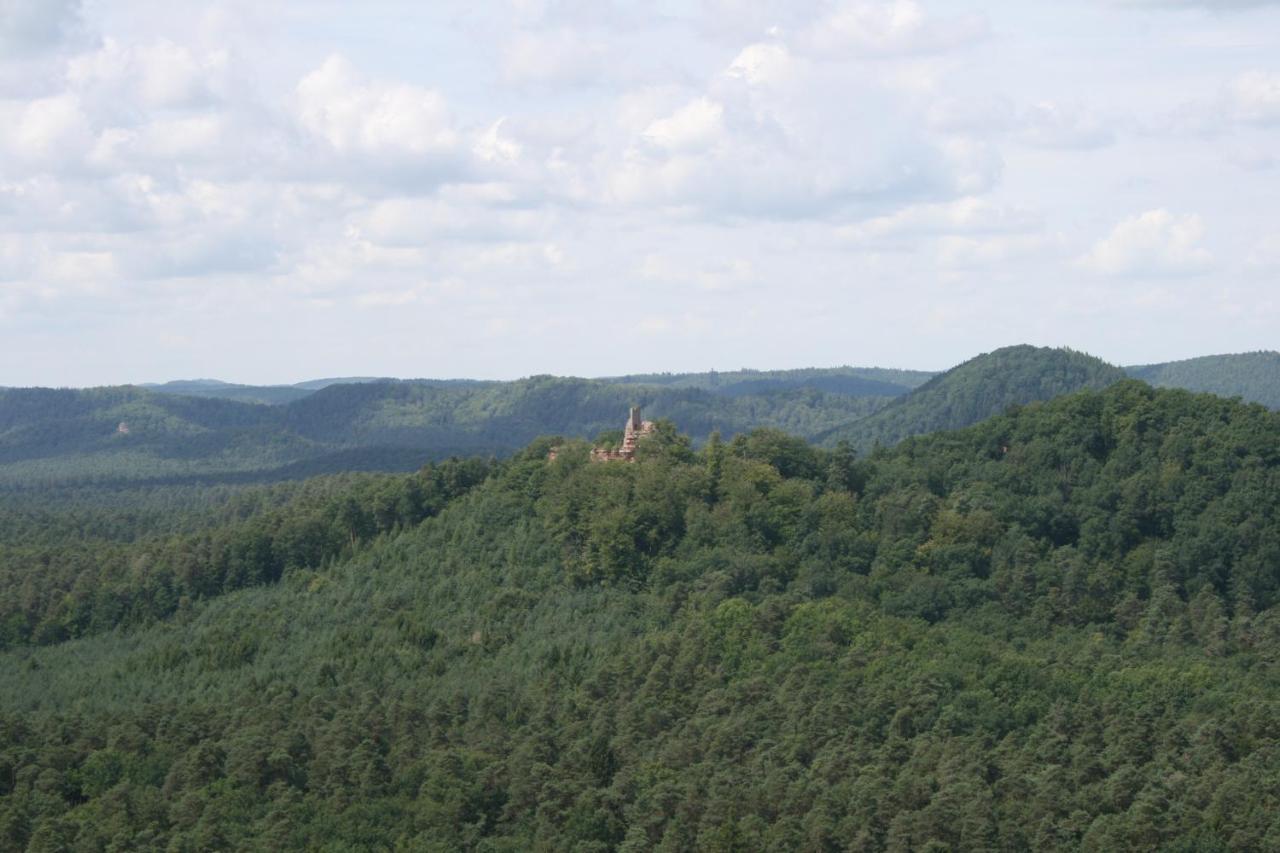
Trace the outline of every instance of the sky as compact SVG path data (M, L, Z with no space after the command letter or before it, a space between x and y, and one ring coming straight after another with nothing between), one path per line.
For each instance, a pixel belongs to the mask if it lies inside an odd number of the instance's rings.
M1008 0L704 0L613 3L604 0L164 2L157 0L0 0L0 385L85 386L202 377L261 384L343 375L500 378L848 365L940 369L1006 344L1069 346L1122 365L1278 347L1280 302L1280 0Z

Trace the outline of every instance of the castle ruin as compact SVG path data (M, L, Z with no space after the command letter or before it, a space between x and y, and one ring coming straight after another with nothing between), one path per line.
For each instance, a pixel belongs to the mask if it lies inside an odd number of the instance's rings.
M655 431L654 422L641 420L641 409L638 405L630 408L630 414L624 429L622 444L616 449L611 449L600 447L593 448L590 459L594 462L619 461L633 461L639 440Z

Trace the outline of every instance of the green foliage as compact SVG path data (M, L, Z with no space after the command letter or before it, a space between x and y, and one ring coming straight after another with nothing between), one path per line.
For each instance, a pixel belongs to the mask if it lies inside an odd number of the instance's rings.
M918 386L935 376L933 372L877 368L839 367L765 371L747 369L727 372L642 374L615 378L611 382L660 386L670 388L696 388L731 397L751 395L783 390L815 390L827 393L861 397L896 397Z
M56 550L63 518L67 542L111 543L132 558L149 551L157 523L168 540L236 532L277 532L319 517L334 536L329 556L135 624L126 617L95 636L0 652L0 847L17 849L790 850L1272 850L1280 846L1280 545L1280 416L1257 406L1126 382L1001 414L963 431L911 439L866 459L763 430L697 449L665 425L636 462L590 463L585 441L544 438L504 462L443 465L415 475L332 478L297 485L232 489L208 504L177 490L172 523L141 496L135 526L90 498L12 518L23 546ZM432 509L401 518L397 497L439 483Z
M487 478L493 462L451 460L425 467L414 476L345 475L245 493L230 492L181 505L182 490L111 491L101 499L69 503L56 492L34 507L28 494L22 500L0 501L0 524L9 533L0 547L0 648L29 644L42 645L166 618L202 599L245 587L274 582L291 572L318 568L348 555L369 538L415 525ZM162 524L156 523L157 504L166 508Z
M694 388L639 386L541 376L509 383L383 381L331 385L282 405L249 404L225 399L179 396L130 387L82 390L0 389L0 490L91 482L98 485L267 482L349 470L411 471L428 461L457 456L513 453L542 434L590 437L620 427L628 405L643 404L648 415L671 420L700 440L718 429L728 436L762 424L807 436L878 409L889 397L837 395L803 387L729 397Z
M816 436L829 447L842 440L867 453L875 446L890 446L908 437L943 430L963 428L1004 411L1007 407L1045 400L1084 389L1099 389L1124 379L1125 372L1091 356L1067 349L1039 348L1023 345L1004 348L979 356L933 378L869 416Z
M211 380L197 380L187 381L180 380L157 384L140 386L152 392L195 397L205 397L271 405L288 403L305 397L319 389L311 389L294 386L260 386L242 385Z
M1156 387L1180 388L1200 392L1207 392L1229 397L1239 396L1247 401L1260 403L1272 409L1280 409L1280 354L1272 350L1238 354L1208 356L1167 363L1127 367L1126 371L1131 377L1145 381Z
M537 376L509 383L456 380L318 380L293 386L241 386L202 380L142 388L52 389L0 389L0 491L73 484L238 484L282 481L351 470L408 471L447 457L514 453L540 435L590 437L617 430L628 405L641 404L649 416L668 419L699 445L715 430L726 438L765 426L832 446L843 440L863 454L913 435L967 426L1007 408L1117 381L1125 372L1077 352L1020 346L982 355L943 374L876 368L850 368L637 375L597 381ZM1186 387L1280 406L1280 354L1254 353L1132 368L1128 372L1159 385Z

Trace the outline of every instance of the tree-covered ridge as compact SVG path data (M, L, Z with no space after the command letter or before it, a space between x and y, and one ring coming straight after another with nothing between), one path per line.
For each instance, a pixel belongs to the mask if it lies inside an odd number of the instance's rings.
M290 570L339 561L372 537L415 525L485 479L492 470L493 461L475 459L428 465L414 475L346 474L213 496L196 503L181 489L114 491L110 497L123 508L113 510L97 502L63 504L50 500L33 504L28 494L17 500L0 500L0 526L7 534L0 546L0 649L31 644L42 645L163 620L196 602L238 589L275 582ZM153 508L156 499L170 502L169 512L157 521ZM188 497L185 507L173 498Z
M288 385L247 385L208 379L182 380L146 384L139 386L156 393L215 398L255 403L278 404L293 402L331 385L385 382L398 381L388 377L336 377L311 380ZM413 380L422 383L456 386L486 384L475 380L457 379L453 380Z
M288 402L271 390L201 380L162 388L0 389L0 489L79 483L187 483L274 481L351 470L405 471L451 456L511 454L541 433L589 438L618 427L618 412L639 403L650 416L670 419L699 443L718 430L726 437L758 427L772 427L831 444L843 439L864 450L914 434L968 425L1005 407L1116 381L1122 372L1081 353L1015 346L969 361L943 375L872 368L636 375L604 381L537 376L517 381L324 379L286 387ZM1262 353L1132 369L1158 383L1177 384L1274 403L1265 388L1280 387L1279 355ZM166 393L173 390L212 396L196 397Z
M1280 353L1272 350L1237 354L1208 356L1167 363L1126 367L1126 372L1133 377L1147 382L1156 387L1170 387L1217 394L1229 397L1238 396L1247 401L1260 403L1274 409L1280 409Z
M697 373L663 373L635 374L617 377L603 377L598 380L609 384L650 385L678 388L697 388L728 396L740 396L778 390L816 390L853 396L898 396L934 377L934 372L884 368L845 367L783 370L749 370ZM250 402L288 403L331 385L398 381L390 378L350 377L314 380L288 385L253 386L210 380L180 380L142 386L150 390L162 393L224 398ZM413 379L414 384L454 387L503 384L498 382L461 379Z
M588 464L585 443L539 441L417 525L359 541L335 563L286 567L279 581L202 600L149 628L0 654L0 838L15 848L131 849L722 850L1271 850L1280 845L1280 687L1274 675L1280 648L1280 416L1255 406L1128 383L1013 410L961 432L917 438L863 460L764 429L696 450L667 425L632 464Z
M1002 411L1009 406L1045 400L1084 389L1099 389L1126 378L1122 370L1086 354L1063 348L1040 348L1023 345L1003 348L976 357L926 382L908 394L894 400L876 413L816 436L830 446L842 440L865 452L877 445L892 445L910 436L966 427Z
M541 376L509 383L383 382L331 385L285 405L265 405L157 393L132 387L79 390L15 389L0 391L0 487L87 481L182 481L258 474L267 479L361 468L403 470L454 455L511 454L542 433L589 437L618 426L629 405L643 405L650 414L674 420L699 439L718 429L727 435L765 424L807 436L877 409L887 397L855 397L812 390L783 390L730 398L697 389L628 385Z
M935 372L882 368L846 367L832 368L810 368L786 370L744 370L722 372L637 374L606 380L626 384L641 384L671 387L697 388L728 396L738 396L776 390L805 389L858 396L900 396L935 376Z
M270 404L284 404L310 395L314 390L290 385L271 385L259 386L230 383L213 380L176 380L163 383L142 385L145 389L157 393L184 396L217 398L251 403Z

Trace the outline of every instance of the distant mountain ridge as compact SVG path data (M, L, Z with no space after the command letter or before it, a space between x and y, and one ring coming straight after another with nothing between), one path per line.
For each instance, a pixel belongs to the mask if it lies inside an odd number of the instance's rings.
M852 396L895 397L905 395L943 372L872 367L866 368L843 366L831 368L809 368L782 370L751 370L636 374L600 378L594 381L623 385L648 385L669 388L695 388L731 398L783 390L805 389ZM1126 374L1159 387L1171 387L1258 402L1274 409L1280 409L1280 352L1260 351L1235 354L1213 355L1177 361L1122 367ZM405 382L442 387L502 385L502 381L466 379L395 379L387 377L335 377L310 380L287 385L256 386L211 379L178 380L162 383L146 383L139 386L158 393L211 397L274 404L291 402L333 385Z
M390 380L361 377L319 379L287 386L246 386L209 379L185 380L147 387L127 386L87 389L0 389L0 484L8 488L31 483L210 478L283 479L341 470L405 470L444 457L511 453L541 434L591 438L619 427L627 406L642 405L648 417L667 418L699 442L717 430L725 437L765 425L832 446L843 440L862 451L932 431L964 427L1017 405L1118 382L1130 375L1162 385L1243 397L1280 409L1280 353L1251 353L1121 369L1080 352L1022 345L987 353L941 374L873 368L848 368L635 375L604 380L536 376L511 382L470 380Z
M650 385L674 389L697 389L732 397L803 388L858 397L891 397L906 393L934 376L935 372L878 368L836 367L765 371L747 369L727 372L639 374L616 377L602 377L594 381L624 385ZM285 385L248 385L213 379L176 380L163 383L145 383L138 386L159 393L210 397L276 404L291 402L333 385L402 382L440 387L460 387L504 384L497 380L370 377L336 377L311 380Z
M1227 397L1240 397L1250 402L1258 402L1272 409L1280 409L1280 351L1258 351L1238 354L1213 355L1160 364L1133 366L1124 368L1129 375L1157 387L1181 388L1192 391L1212 393Z
M1020 345L1000 349L976 357L932 379L873 414L817 436L819 441L831 446L843 440L864 453L877 445L890 446L910 436L967 427L1006 410L1009 406L1047 400L1083 389L1100 389L1128 378L1123 370L1087 354L1063 348L1055 349Z
M334 384L287 403L273 404L158 392L133 386L92 389L15 389L0 391L0 484L107 479L168 479L280 473L359 469L412 469L433 458L510 453L544 434L589 437L620 427L629 405L641 405L652 417L669 418L700 439L717 430L728 436L765 424L805 436L866 414L887 403L888 397L858 397L797 388L729 398L696 388L666 388L544 376L507 383L401 381Z
M189 396L206 397L272 405L284 404L301 399L317 391L335 384L368 383L394 380L372 377L349 377L310 380L289 385L266 385L262 386L231 383L215 379L174 380L162 383L144 383L137 386L157 393Z
M935 376L936 372L882 368L863 368L843 366L832 368L806 368L786 370L743 370L723 372L639 374L607 378L606 381L628 384L644 384L672 387L699 388L730 397L770 390L801 387L856 396L896 396L906 393Z

